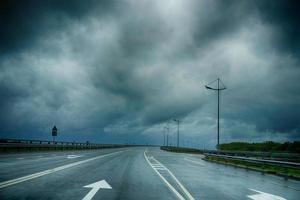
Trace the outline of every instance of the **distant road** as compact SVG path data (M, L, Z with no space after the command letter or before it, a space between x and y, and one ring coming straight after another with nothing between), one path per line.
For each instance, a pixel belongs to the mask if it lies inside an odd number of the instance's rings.
M129 148L107 149L88 151L72 151L7 154L0 154L0 199L67 199L82 200L97 199L101 200L112 199L138 200L145 199L160 199L164 200L173 199L236 200L252 199L257 200L261 199L276 200L298 200L300 196L300 181L286 180L280 177L269 175L262 175L261 173L203 161L201 155L181 154L162 151L158 148L152 147L131 147Z

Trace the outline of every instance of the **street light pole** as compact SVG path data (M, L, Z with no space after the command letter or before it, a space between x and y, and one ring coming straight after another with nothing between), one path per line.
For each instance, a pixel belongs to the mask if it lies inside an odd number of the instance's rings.
M218 79L218 91L217 89L218 97L218 123L217 121L218 125L218 128L217 126L218 132L218 139L217 144L218 142L217 146L218 144L218 151L219 149L219 130L220 126L219 125L219 110L220 106L219 99L220 94L219 85L219 77Z
M169 127L165 126L164 129L167 130L166 141L165 146L168 146L168 139L169 131ZM168 123L168 125L169 125L169 124Z
M169 146L168 138L169 134L167 134L167 145L165 146Z
M164 136L163 142L163 146L165 146L165 130L163 128L163 138Z
M180 120L176 119L173 119L173 121L177 122L177 147L179 147L179 126Z
M221 90L225 90L226 88L222 81L221 81L219 77L218 79L210 83L206 85L205 84L206 89L212 90L216 90L217 91L218 99L217 121L217 148L219 151L220 139L220 127L219 123L220 111L220 92ZM217 88L211 88L213 87L207 86L215 82L216 81L217 81ZM221 82L223 86L221 89L220 86L220 82Z

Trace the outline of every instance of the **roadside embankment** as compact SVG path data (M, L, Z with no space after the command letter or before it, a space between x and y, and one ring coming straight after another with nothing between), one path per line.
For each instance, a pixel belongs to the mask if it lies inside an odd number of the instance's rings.
M244 168L248 170L253 170L268 174L272 174L280 176L287 178L291 178L293 179L300 180L300 163L296 162L292 162L275 159L265 159L253 157L239 156L235 156L234 151L226 152L222 151L216 152L218 151L202 150L189 148L185 148L169 147L162 146L161 149L167 151L179 153L184 153L203 154L205 155L204 160L221 164L228 165L236 167Z
M203 150L196 149L192 148L179 147L167 146L161 146L160 149L163 150L172 152L181 153L187 153L202 154L203 152Z
M224 157L219 155L205 154L204 160L232 166L237 167L243 168L251 170L259 171L263 173L272 174L278 175L287 178L291 178L295 179L300 180L300 167L299 163L284 162L268 160L255 159L251 159L236 157L238 158L230 157Z

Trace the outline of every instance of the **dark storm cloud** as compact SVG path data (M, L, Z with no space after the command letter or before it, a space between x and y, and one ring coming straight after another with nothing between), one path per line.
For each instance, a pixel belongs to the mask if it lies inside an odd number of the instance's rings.
M257 1L255 4L256 8L259 12L262 19L265 23L270 24L274 26L275 30L278 34L273 41L275 44L275 48L292 54L296 54L296 56L299 56L300 52L299 48L300 44L300 40L299 36L300 32L300 15L299 11L300 7L300 2L296 0L290 0L286 1L282 0L275 1Z
M93 10L97 4L92 0L83 1L79 0L75 0L71 2L67 0L45 0L41 1L37 0L25 0L21 1L15 0L5 0L0 3L1 12L0 10L0 24L1 28L0 32L1 36L1 41L0 51L2 54L7 52L10 53L35 45L36 40L42 39L52 32L58 29L65 28L70 20L81 20ZM98 8L98 14L102 15L108 11L106 10L112 10L113 5L113 1L108 1L102 0L101 4Z
M297 134L300 128L297 119L299 115L300 89L296 81L299 74L299 15L297 11L298 2L290 1L118 1L58 1L54 0L38 1L9 1L1 3L0 26L1 24L0 90L1 94L0 115L1 137L17 136L24 137L23 132L45 133L55 122L64 132L79 138L87 138L100 134L123 134L129 137L159 137L163 123L175 117L184 120L183 133L190 137L200 134L209 141L214 142L211 132L215 131L215 94L204 89L203 85L219 76L223 79L228 88L222 95L222 125L227 139L236 139L261 137L269 132L278 134L279 141L297 138Z

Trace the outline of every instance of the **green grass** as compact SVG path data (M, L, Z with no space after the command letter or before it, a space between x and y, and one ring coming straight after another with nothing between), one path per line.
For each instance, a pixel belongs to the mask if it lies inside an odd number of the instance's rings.
M235 151L250 151L269 152L285 152L296 153L300 153L300 141L289 142L281 143L274 142L270 141L265 141L267 142L257 143L238 142L226 143L220 144L220 150Z
M248 162L246 161L235 160L217 157L208 155L205 157L205 161L206 160L219 163L233 166L240 167L253 170L260 171L264 173L280 175L280 176L289 177L291 178L300 179L300 169L290 168L285 167L262 164Z
M189 148L179 147L163 146L161 146L160 149L162 150L174 152L179 153L190 153L199 154L203 153L203 151L198 149Z

